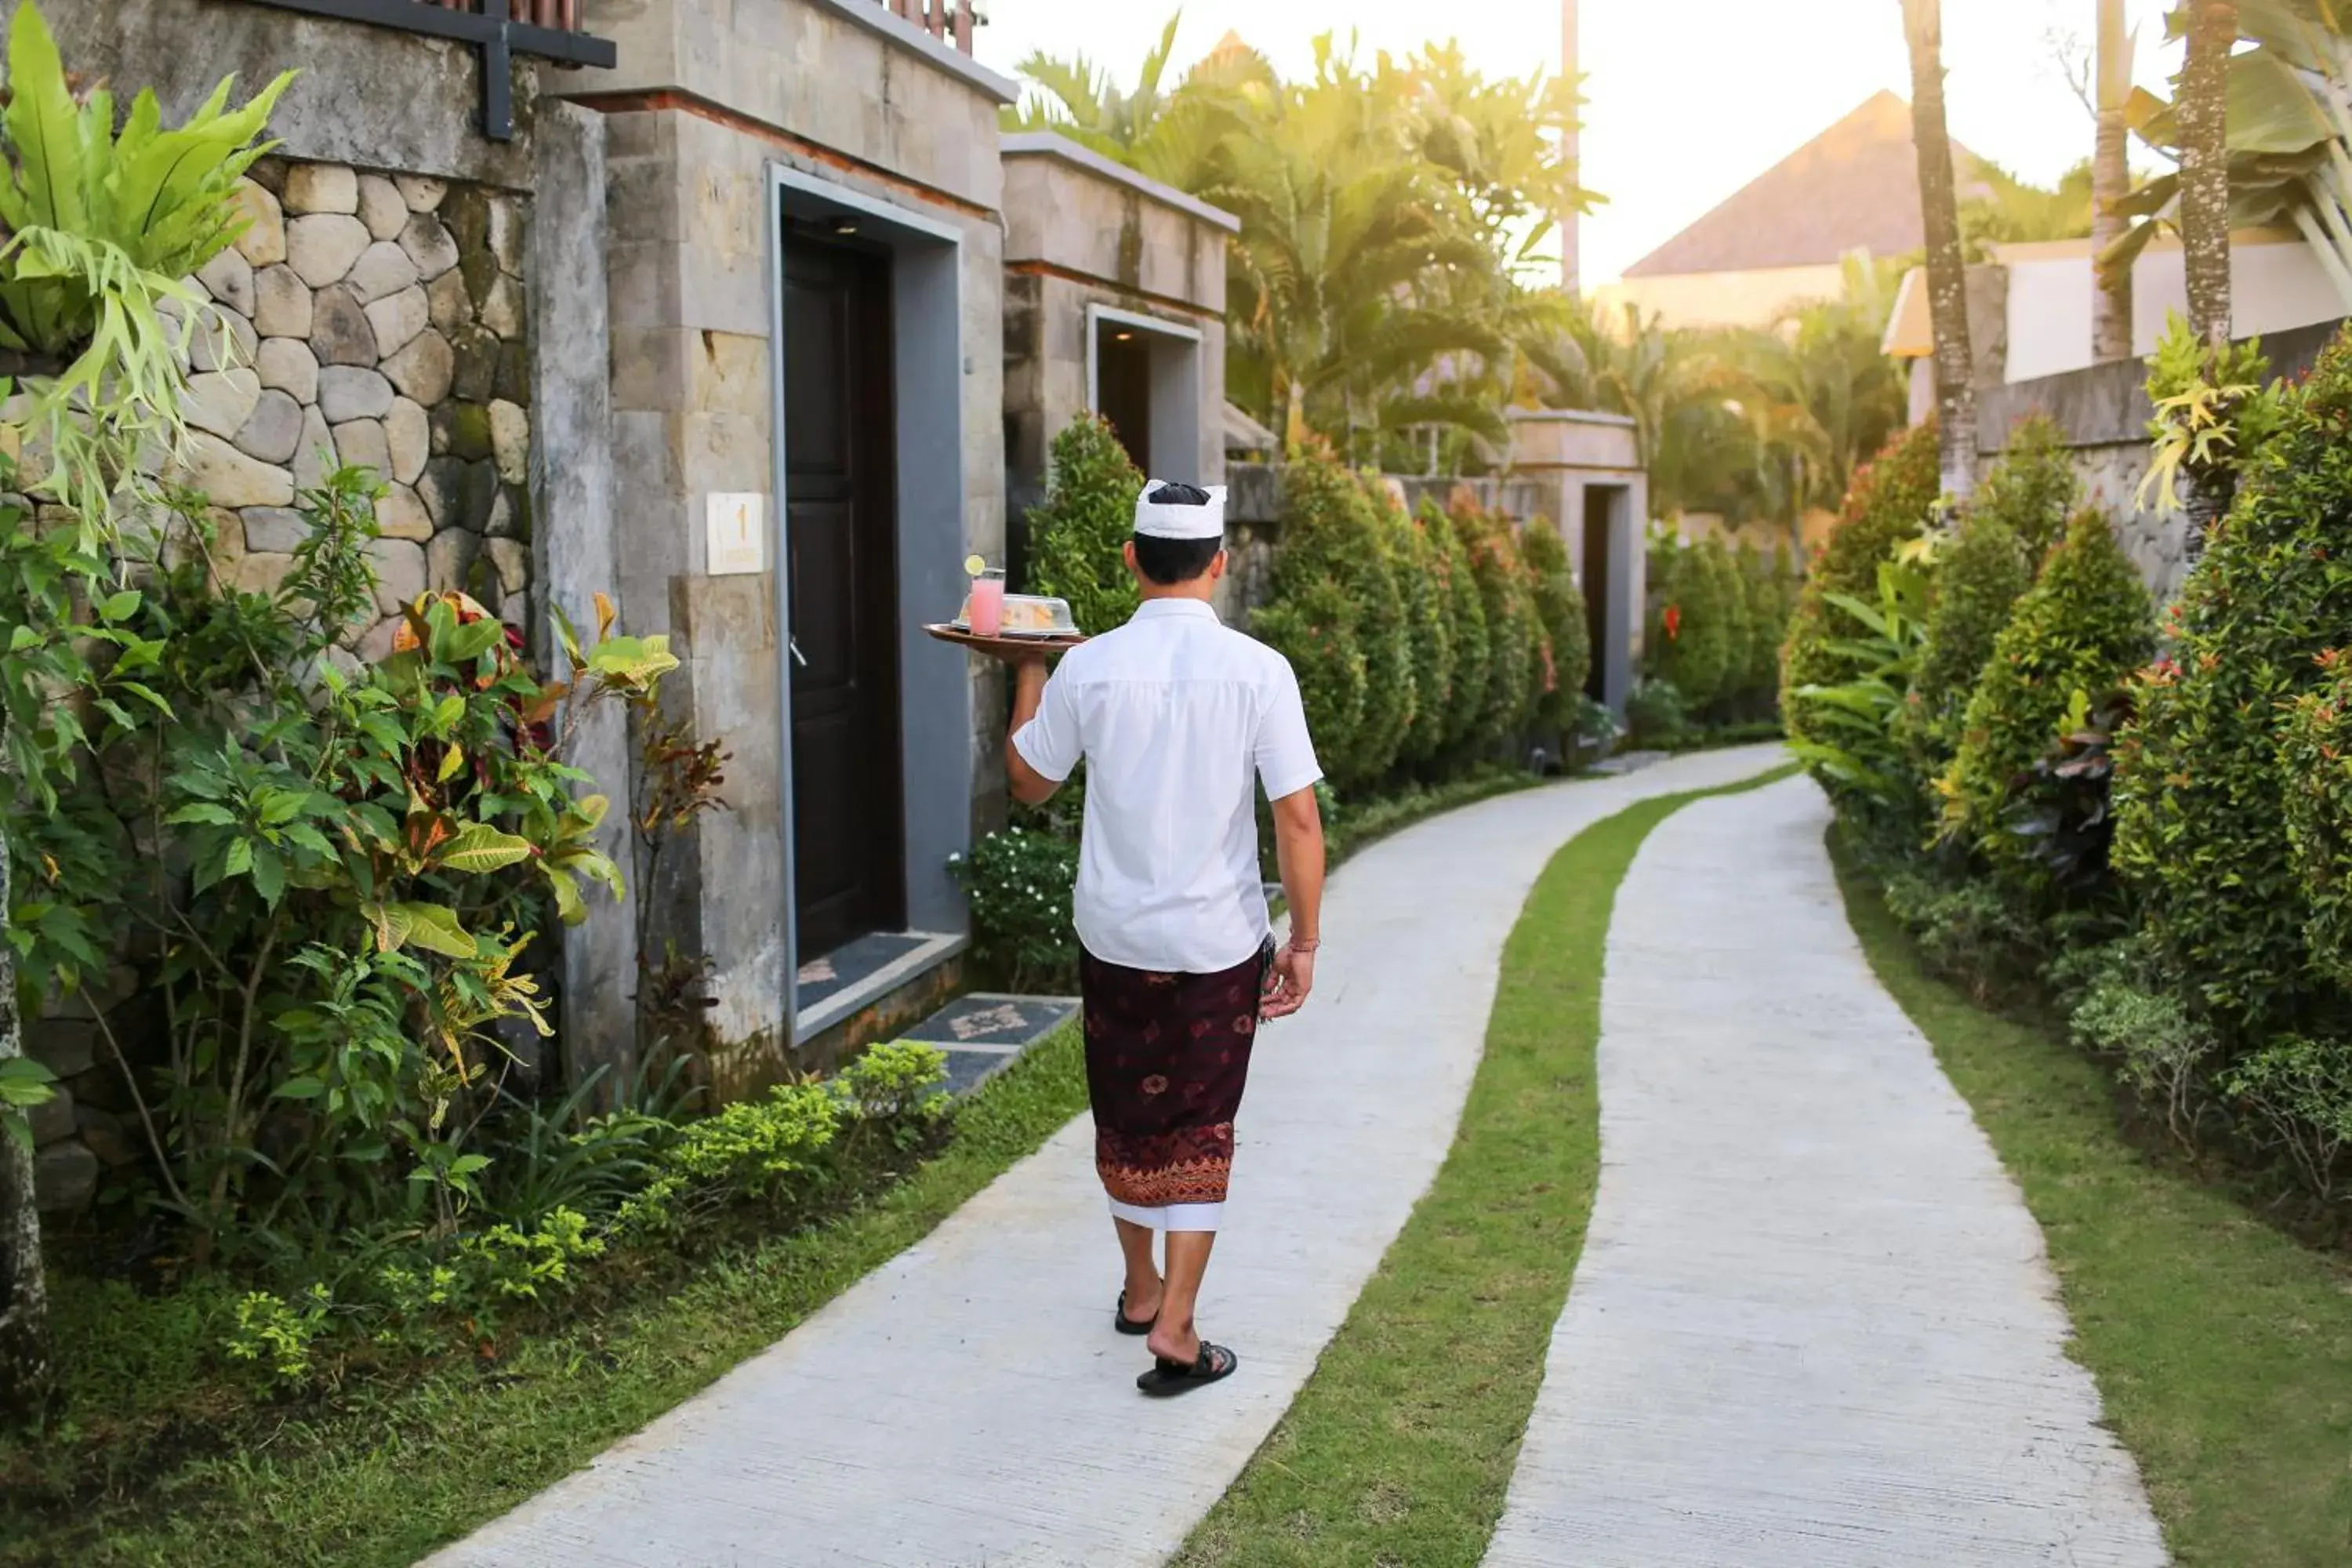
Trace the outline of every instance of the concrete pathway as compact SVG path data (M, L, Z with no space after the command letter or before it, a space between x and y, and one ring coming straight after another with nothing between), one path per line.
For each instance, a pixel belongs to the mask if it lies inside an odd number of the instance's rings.
M1847 925L1822 840L1828 809L1813 784L1799 780L1688 807L1655 830L1620 890L1608 948L1600 1064L1603 1168L1591 1233L1556 1336L1489 1568L1873 1568L2036 1564L2137 1568L2167 1561L2132 1461L2103 1427L2094 1382L2063 1350L2069 1332L2035 1224L1924 1039L1873 978Z
M1376 845L1336 872L1328 896L1318 994L1301 1016L1271 1027L1256 1049L1232 1202L1202 1305L1203 1329L1244 1358L1230 1384L1171 1402L1146 1401L1131 1385L1148 1356L1108 1325L1118 1280L1111 1226L1091 1165L1091 1125L1082 1117L913 1247L751 1363L510 1515L431 1561L451 1568L871 1564L897 1568L1110 1568L1163 1563L1234 1479L1297 1392L1446 1152L1482 1047L1503 941L1553 850L1586 826L1639 799L1750 777L1781 760L1776 746L1681 757L1621 778L1580 781L1483 803Z

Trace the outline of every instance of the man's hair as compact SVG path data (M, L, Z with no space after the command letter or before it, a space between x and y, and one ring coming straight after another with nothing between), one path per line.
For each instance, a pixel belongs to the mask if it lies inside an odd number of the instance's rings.
M1162 587L1194 581L1207 571L1223 545L1220 539L1179 540L1139 534L1133 538L1137 567L1148 580Z
M1221 539L1179 540L1138 533L1134 539L1138 569L1151 582L1163 587L1194 581L1206 572L1223 546ZM1165 482L1155 487L1146 498L1151 505L1208 506L1213 499L1205 490L1186 482Z

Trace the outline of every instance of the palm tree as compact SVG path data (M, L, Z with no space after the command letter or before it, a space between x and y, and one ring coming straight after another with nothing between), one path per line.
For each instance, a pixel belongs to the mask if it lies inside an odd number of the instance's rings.
M2133 285L2131 261L2115 262L2108 256L2129 225L2119 205L2130 195L2126 109L2130 97L2134 37L2126 28L2124 0L2098 0L2098 24L2095 59L2096 130L2093 167L2093 252L2097 260L2093 326L2093 353L2097 361L2129 358L2133 348Z
M1788 414L1758 414L1764 424L1789 432L1778 443L1807 459L1807 481L1790 488L1795 507L1834 506L1848 489L1856 468L1883 447L1906 419L1908 401L1902 374L1880 348L1893 298L1886 267L1857 255L1845 262L1841 296L1803 305L1784 315L1773 331L1752 339L1746 363L1751 403L1759 411L1787 410Z
M1201 195L1240 217L1243 232L1230 251L1229 349L1245 385L1263 388L1268 411L1280 410L1286 441L1299 442L1312 423L1326 429L1375 420L1381 391L1410 382L1450 354L1502 360L1509 348L1474 282L1492 274L1496 258L1481 237L1450 222L1455 204L1430 164L1402 154L1380 128L1396 123L1380 110L1366 82L1332 55L1328 36L1317 42L1317 76L1307 85L1284 88L1263 105L1263 119L1223 147L1223 174Z
M1244 130L1250 100L1264 100L1277 86L1272 68L1263 56L1230 37L1192 68L1171 93L1161 89L1182 13L1169 18L1156 45L1146 54L1132 94L1121 89L1109 71L1076 54L1064 60L1038 51L1021 63L1018 71L1034 85L1021 105L1002 115L1005 130L1052 130L1158 180L1194 193L1217 178L1220 151L1227 138Z
M2237 0L2187 0L2187 51L2178 82L2177 108L2181 139L2179 219L2191 328L2211 352L2226 347L2231 335L2230 175L2227 138L2229 61L2238 37Z
M1974 371L1968 321L1967 285L1951 154L1943 102L1943 69L1940 59L1940 0L1902 0L1913 84L1914 142L1917 160L1940 433L1942 487L1948 495L1964 500L1971 490L1976 454Z

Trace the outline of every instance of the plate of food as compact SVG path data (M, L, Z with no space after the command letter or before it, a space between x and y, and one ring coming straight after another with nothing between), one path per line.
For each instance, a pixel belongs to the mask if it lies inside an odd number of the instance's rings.
M961 620L954 623L928 624L923 629L938 640L957 644L985 653L1020 657L1043 652L1059 652L1076 646L1087 639L1074 630L1063 632L1015 631L1008 627L992 637L978 635L971 630L967 622Z
M992 654L1019 656L1034 650L1066 647L1084 641L1066 601L1056 596L1007 594L1003 572L987 568L982 559L976 554L965 562L966 572L972 579L972 588L953 621L924 627L930 636Z

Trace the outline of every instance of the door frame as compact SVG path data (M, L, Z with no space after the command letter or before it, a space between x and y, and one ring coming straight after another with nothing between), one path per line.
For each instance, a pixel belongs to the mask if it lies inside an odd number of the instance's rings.
M964 660L942 656L920 629L925 620L950 612L964 588L965 511L963 230L945 221L857 191L796 167L771 161L767 165L768 293L771 340L772 522L780 702L780 788L784 873L779 897L786 1015L780 1024L788 1045L797 1045L799 949L795 867L789 560L783 276L786 217L855 224L856 235L889 251L894 406L903 851L908 929L962 935L969 914L947 868L949 857L968 847L971 807L973 687Z
M1198 327L1092 301L1086 306L1087 411L1099 414L1098 334L1105 324L1130 329L1150 338L1151 411L1149 442L1157 472L1148 478L1172 482L1202 484L1202 348L1204 336Z

